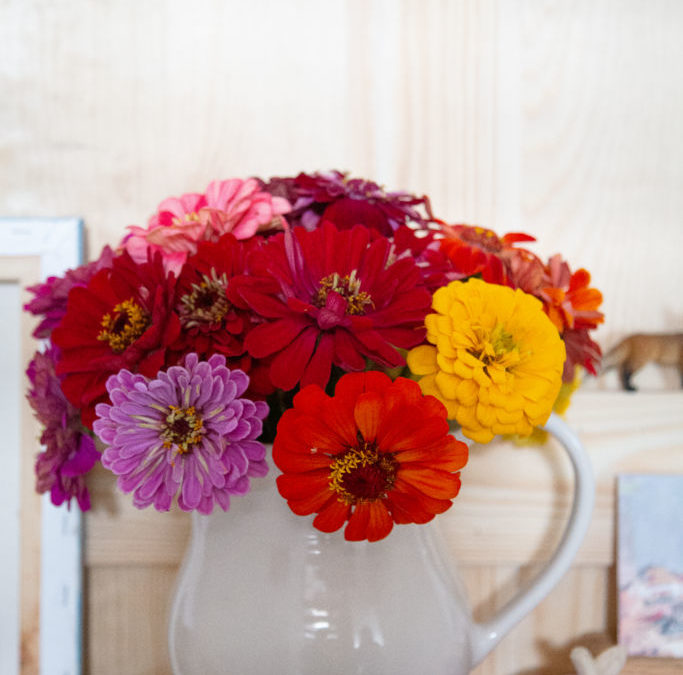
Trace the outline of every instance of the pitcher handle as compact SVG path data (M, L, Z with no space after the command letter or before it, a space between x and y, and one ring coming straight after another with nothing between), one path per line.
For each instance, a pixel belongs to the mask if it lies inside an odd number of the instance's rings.
M485 622L475 624L472 634L472 657L473 667L480 663L484 658L515 625L538 605L568 570L583 540L591 520L594 503L595 483L590 460L577 436L557 414L553 413L543 428L559 441L569 456L574 472L574 497L570 516L561 541L554 554L528 588L520 592L510 601L491 619Z

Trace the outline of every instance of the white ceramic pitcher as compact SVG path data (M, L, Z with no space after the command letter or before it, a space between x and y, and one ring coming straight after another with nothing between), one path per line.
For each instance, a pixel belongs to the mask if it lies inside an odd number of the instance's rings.
M592 514L595 488L590 463L574 433L553 413L545 428L563 445L571 460L576 477L572 512L559 548L533 583L488 622L474 623L465 593L449 557L442 550L436 524L396 526L387 538L375 543L345 541L341 531L329 535L312 528L311 519L294 515L274 487L278 469L272 468L268 477L253 480L251 493L233 500L228 514L218 510L209 516L194 515L192 538L181 569L170 616L169 643L172 667L176 675L416 675L464 675L470 672L520 619L535 607L567 571L583 539Z

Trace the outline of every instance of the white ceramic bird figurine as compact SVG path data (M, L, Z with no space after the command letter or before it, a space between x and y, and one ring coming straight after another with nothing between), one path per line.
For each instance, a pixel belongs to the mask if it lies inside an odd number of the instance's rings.
M618 675L624 667L627 657L627 652L625 647L621 645L616 645L608 649L595 658L591 654L585 647L575 647L570 653L570 657L578 675Z

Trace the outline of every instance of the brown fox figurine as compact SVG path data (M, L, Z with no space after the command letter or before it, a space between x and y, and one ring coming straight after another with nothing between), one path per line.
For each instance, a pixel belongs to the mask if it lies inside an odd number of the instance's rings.
M634 334L626 337L613 348L604 355L602 362L602 371L618 367L621 382L624 389L630 391L636 390L631 381L632 376L640 369L649 363L653 363L666 366L677 366L681 379L681 384L683 388L683 333L664 333L660 334Z

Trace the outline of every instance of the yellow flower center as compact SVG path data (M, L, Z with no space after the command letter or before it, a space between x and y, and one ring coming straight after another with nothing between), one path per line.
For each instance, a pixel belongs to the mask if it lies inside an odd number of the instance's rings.
M163 448L170 448L175 445L179 454L187 454L197 445L201 442L203 435L203 422L193 406L186 408L181 408L170 404L168 413L165 420L165 427L162 431L161 436L163 439Z
M465 230L460 235L461 239L469 244L473 244L486 251L491 252L497 252L501 251L503 247L500 239L493 231L479 226L475 226Z
M334 291L341 295L347 301L346 314L359 315L363 315L370 308L375 307L371 297L367 292L360 290L361 282L357 277L357 271L353 270L350 275L346 275L342 277L337 273L329 275L320 280L318 290L312 302L318 307L324 307L326 303L327 297L330 291Z
M354 504L358 502L370 502L385 498L395 481L398 464L391 453L379 453L375 445L361 439L359 447L350 448L336 458L331 467L329 488L337 493L339 500L347 504Z
M520 358L518 346L513 335L506 331L503 325L499 323L490 331L479 325L471 326L477 338L477 346L467 351L483 363L485 367L496 365L507 369L519 362Z
M150 319L146 312L132 298L116 305L112 313L108 313L103 316L101 322L102 329L98 335L97 339L108 343L113 352L121 353L144 333L150 323Z
M203 275L200 283L192 284L190 293L183 295L180 302L179 313L181 322L184 327L190 328L205 324L220 323L228 313L230 306L226 291L228 284L227 275L223 274L219 277L214 269L211 269L211 276Z
M195 223L200 221L199 212L191 212L184 214L182 218L176 216L172 220L172 224L176 226L181 226L188 223Z

